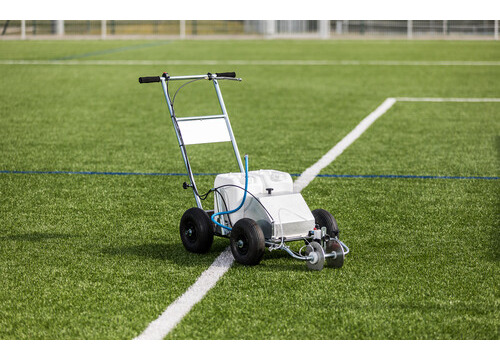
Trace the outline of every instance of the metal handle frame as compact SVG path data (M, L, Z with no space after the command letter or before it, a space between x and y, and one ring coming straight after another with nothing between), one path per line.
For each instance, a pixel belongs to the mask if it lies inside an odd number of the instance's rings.
M175 115L174 109L168 94L167 81L174 80L181 80L204 79L211 80L213 83L221 109L222 114L213 116L224 117L228 131L240 172L244 172L244 168L234 134L230 122L224 102L218 81L216 76L209 78L206 74L204 75L176 76L160 77L161 84L174 128L183 160L185 164L189 180L192 187L196 203L198 208L203 209L198 190L194 179L194 175L192 171L184 142L178 124L179 121ZM183 118L183 120L189 119L189 120L213 118L210 116L196 116L198 117Z

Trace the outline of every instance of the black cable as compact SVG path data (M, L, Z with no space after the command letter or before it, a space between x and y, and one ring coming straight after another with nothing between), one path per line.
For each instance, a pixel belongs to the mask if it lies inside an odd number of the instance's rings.
M178 92L185 86L193 82L200 80L205 80L203 79L195 79L190 81L189 81L183 84L178 88L173 97L171 101L173 107L174 102Z
M206 199L208 196L213 190L214 189L210 189L209 191L202 195L200 195L195 187L191 185L191 186L193 189L195 193L200 199L201 200L206 200Z

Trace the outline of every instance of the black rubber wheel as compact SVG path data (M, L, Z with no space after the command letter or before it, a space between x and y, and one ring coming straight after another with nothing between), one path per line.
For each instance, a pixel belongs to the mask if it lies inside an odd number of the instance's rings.
M244 265L255 265L259 264L263 256L265 249L265 240L263 232L259 225L254 220L247 218L243 218L236 222L231 231L230 236L230 244L232 253L236 261Z
M339 231L337 223L335 219L332 214L327 211L323 209L316 209L312 211L314 217L316 225L318 225L320 230L322 227L326 227L326 232L330 237L334 238L338 236Z
M207 213L199 208L195 207L187 210L183 215L180 222L180 234L183 245L189 251L195 253L205 253L209 251L213 241L214 234L212 222Z

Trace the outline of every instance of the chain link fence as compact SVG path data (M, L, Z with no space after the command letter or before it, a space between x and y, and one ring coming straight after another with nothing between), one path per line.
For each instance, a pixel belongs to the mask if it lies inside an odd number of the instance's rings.
M299 38L303 37L316 38L407 38L411 39L426 38L444 39L449 38L498 39L498 20L357 20L0 20L0 39L84 38L139 38L144 37L193 38L227 37L236 38Z

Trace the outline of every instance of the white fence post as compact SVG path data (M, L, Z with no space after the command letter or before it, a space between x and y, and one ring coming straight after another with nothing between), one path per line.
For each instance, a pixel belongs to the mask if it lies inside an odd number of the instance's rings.
M186 35L186 21L184 20L180 20L180 35L179 33L180 39L185 39Z
M342 34L343 31L342 26L343 20L337 20L336 23L336 34Z
M265 32L267 37L272 37L275 35L276 31L276 20L267 20L266 22L265 20L266 27Z
M413 35L413 25L412 20L408 20L407 27L407 37L408 39L412 39Z
M446 36L448 31L448 22L447 20L443 20L443 35Z
M59 36L63 36L65 31L64 30L64 20L56 20L56 34Z
M494 38L495 40L499 40L499 27L498 20L494 20Z
M21 40L25 40L26 38L26 20L21 20Z
M320 38L327 39L330 37L330 20L319 20L319 34Z
M105 40L107 33L107 20L101 20L101 39Z

